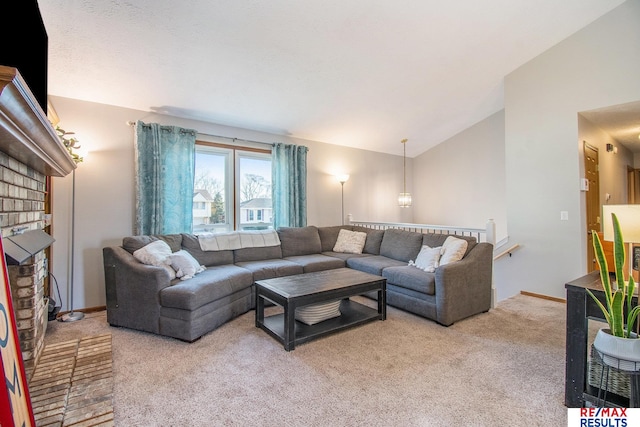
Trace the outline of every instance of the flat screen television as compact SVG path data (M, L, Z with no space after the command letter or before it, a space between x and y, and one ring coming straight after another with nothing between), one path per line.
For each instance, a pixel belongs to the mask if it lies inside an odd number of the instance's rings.
M48 38L38 5L36 0L11 0L13 13L7 15L0 26L0 38L2 45L0 49L0 65L8 66L17 68L26 83L44 112L47 113L47 96L48 90L47 86L48 64Z

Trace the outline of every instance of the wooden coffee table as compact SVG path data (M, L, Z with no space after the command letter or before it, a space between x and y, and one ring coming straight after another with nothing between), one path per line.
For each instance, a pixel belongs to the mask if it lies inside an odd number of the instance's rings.
M257 281L256 285L256 305L255 324L281 343L287 351L293 350L297 344L301 344L320 337L375 320L386 320L386 278L347 268L336 269ZM295 320L295 312L298 307L337 300L342 300L340 306L341 315L312 325L307 325ZM351 297L373 291L378 291L378 306L377 310L348 299ZM264 317L265 299L284 308L284 313Z

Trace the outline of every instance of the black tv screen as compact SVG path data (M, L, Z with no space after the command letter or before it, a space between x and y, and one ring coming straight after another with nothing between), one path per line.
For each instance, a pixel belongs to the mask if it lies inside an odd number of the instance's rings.
M0 26L0 34L4 44L0 50L0 65L8 66L17 68L23 78L39 104L45 113L47 112L47 85L48 63L48 36L36 0L11 0L12 5L10 9L13 13L8 13Z

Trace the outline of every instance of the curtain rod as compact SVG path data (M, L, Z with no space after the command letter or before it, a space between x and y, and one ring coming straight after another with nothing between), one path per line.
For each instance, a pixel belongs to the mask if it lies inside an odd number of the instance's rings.
M272 144L270 143L245 139L233 137L224 136L220 135L209 134L198 132L196 133L206 136L217 138L221 138L230 140L233 142L243 142L254 143L271 146ZM135 126L136 122L134 121L127 121L126 124L132 127Z

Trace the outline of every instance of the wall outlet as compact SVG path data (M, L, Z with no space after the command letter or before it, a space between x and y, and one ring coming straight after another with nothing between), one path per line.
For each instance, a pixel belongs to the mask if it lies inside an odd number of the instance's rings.
M564 221L567 221L569 219L568 216L568 211L561 211L560 214L560 219Z

